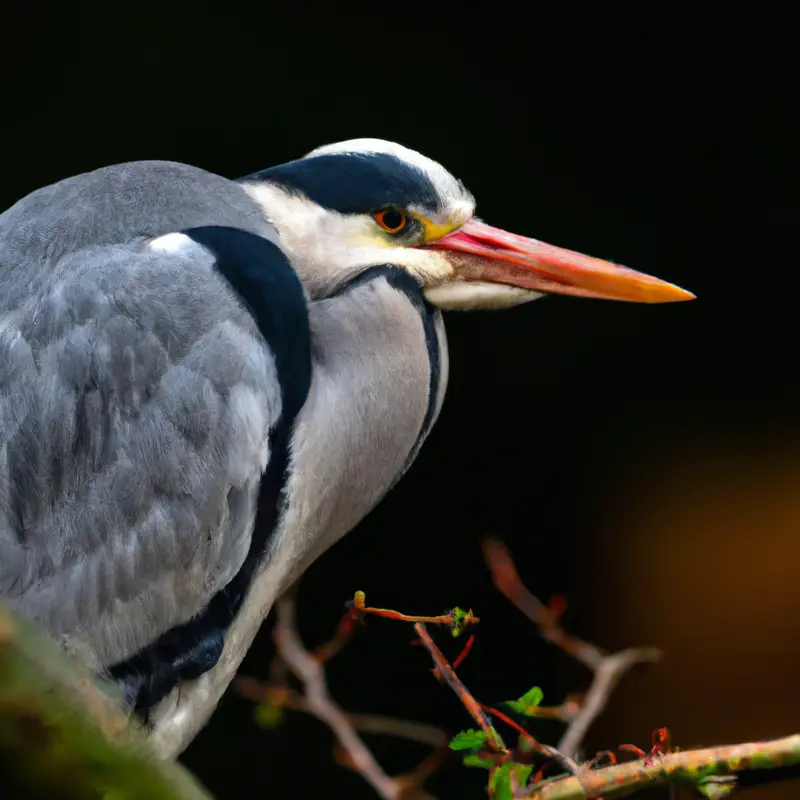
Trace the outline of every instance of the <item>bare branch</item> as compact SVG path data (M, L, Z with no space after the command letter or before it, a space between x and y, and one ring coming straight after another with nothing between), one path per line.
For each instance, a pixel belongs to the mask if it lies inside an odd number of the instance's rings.
M329 726L359 772L384 800L400 800L401 789L396 782L384 772L344 714L331 699L328 693L323 669L319 663L303 646L296 631L294 602L284 598L277 602L277 621L274 636L281 657L303 682L306 702L310 711Z
M569 724L561 738L557 747L560 752L571 755L576 753L591 725L606 707L609 697L625 672L638 663L657 661L661 656L661 652L654 648L631 648L618 653L605 656L594 669L594 679L578 712Z
M337 763L359 772L384 799L433 800L421 785L448 753L448 739L443 732L424 725L379 716L346 714L328 696L324 678L324 664L350 638L359 615L367 613L412 623L418 636L434 662L434 674L450 686L485 735L472 756L491 771L489 781L510 766L530 765L533 752L557 762L570 774L541 781L545 764L527 786L521 787L513 772L502 773L516 800L588 800L621 797L645 788L676 784L692 785L708 797L721 798L733 788L740 773L777 767L800 767L800 735L774 741L674 753L666 749L670 734L665 727L654 732L652 749L647 753L631 744L618 746L639 756L640 760L617 765L614 753L607 750L579 766L573 756L593 721L601 713L622 675L636 663L656 660L661 654L653 648L631 648L612 655L565 632L559 622L566 604L556 601L544 606L521 582L506 547L490 539L483 549L498 589L532 619L546 638L595 673L592 683L580 706L569 697L559 707L526 709L525 714L559 719L568 725L558 749L539 742L508 714L477 701L456 674L455 667L470 650L471 640L451 664L431 637L425 623L454 627L478 621L471 614L457 609L438 617L415 617L387 609L367 608L361 592L330 642L309 653L301 643L294 627L294 604L285 598L279 605L275 639L279 653L267 684L244 678L237 680L237 690L251 699L315 714L332 728L340 743L335 752ZM414 771L391 778L384 773L355 731L403 736L435 746L435 751ZM510 750L490 721L493 716L518 733L518 743ZM304 695L289 687L284 670L287 666L304 681ZM595 766L606 756L614 765L600 769Z
M448 745L449 738L443 730L427 724L380 715L350 713L347 717L355 728L365 734L384 735L398 737L436 748Z
M483 541L483 551L485 560L490 570L495 587L513 604L527 616L538 627L543 638L559 647L561 650L593 671L597 668L607 653L599 648L570 635L563 630L559 624L559 617L563 610L543 604L522 582L508 548L497 539L488 538Z
M366 734L393 736L437 748L448 745L449 737L442 729L423 723L380 715L343 712L346 719L357 731ZM232 685L236 692L245 698L255 702L266 702L284 708L314 715L306 697L295 691L281 687L275 687L248 676L237 676Z
M537 626L543 638L560 648L563 652L581 663L594 673L594 679L578 712L573 716L557 747L559 754L573 758L591 725L605 708L612 692L625 672L638 663L657 661L662 656L660 651L650 647L632 648L613 654L569 634L560 626L560 617L566 607L561 600L545 605L523 584L507 546L495 539L489 537L483 541L484 558L490 570L495 587Z

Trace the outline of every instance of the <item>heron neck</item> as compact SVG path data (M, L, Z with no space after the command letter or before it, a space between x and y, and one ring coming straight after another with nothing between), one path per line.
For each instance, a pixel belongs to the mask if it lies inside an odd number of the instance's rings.
M447 381L448 361L445 332L440 313L422 301L418 286L404 271L378 267L348 285L337 295L309 304L314 365L311 389L293 434L291 474L287 488L288 507L272 559L293 558L298 572L352 528L375 506L409 467L439 414Z

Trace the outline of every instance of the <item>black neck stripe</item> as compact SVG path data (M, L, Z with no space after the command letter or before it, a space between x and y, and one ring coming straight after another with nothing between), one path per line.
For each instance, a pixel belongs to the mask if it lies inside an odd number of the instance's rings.
M217 268L249 308L274 357L282 398L282 414L270 434L270 460L260 483L257 517L248 553L241 568L227 586L216 594L200 614L187 623L165 632L153 643L125 661L115 665L108 670L112 678L118 681L128 702L146 719L148 710L183 680L198 677L216 664L221 654L227 630L239 610L254 574L280 521L285 499L283 493L288 478L290 437L296 418L305 402L311 383L310 332L306 302L300 282L282 251L274 244L260 237L237 229L221 227L201 227L182 232L215 254ZM229 504L237 499L229 496Z

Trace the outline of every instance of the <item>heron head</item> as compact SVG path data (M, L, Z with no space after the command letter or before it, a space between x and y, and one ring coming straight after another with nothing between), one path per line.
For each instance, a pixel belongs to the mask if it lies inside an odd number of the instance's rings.
M438 163L398 144L376 139L357 139L320 147L302 158L240 179L247 190L262 206L279 233L283 247L312 298L325 297L364 270L381 264L404 268L419 282L429 302L444 309L496 308L517 305L551 293L650 303L689 300L695 296L677 286L616 264L495 228L475 218L475 200L463 184Z

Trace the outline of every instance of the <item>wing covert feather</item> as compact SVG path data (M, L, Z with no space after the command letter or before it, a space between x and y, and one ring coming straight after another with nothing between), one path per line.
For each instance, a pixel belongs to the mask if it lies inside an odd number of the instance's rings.
M121 660L167 630L188 620L235 575L247 554L256 508L259 479L269 460L269 433L281 416L281 398L273 358L250 315L215 270L213 258L201 247L190 253L153 253L140 244L79 250L56 262L45 282L17 308L0 314L0 597L100 666Z

